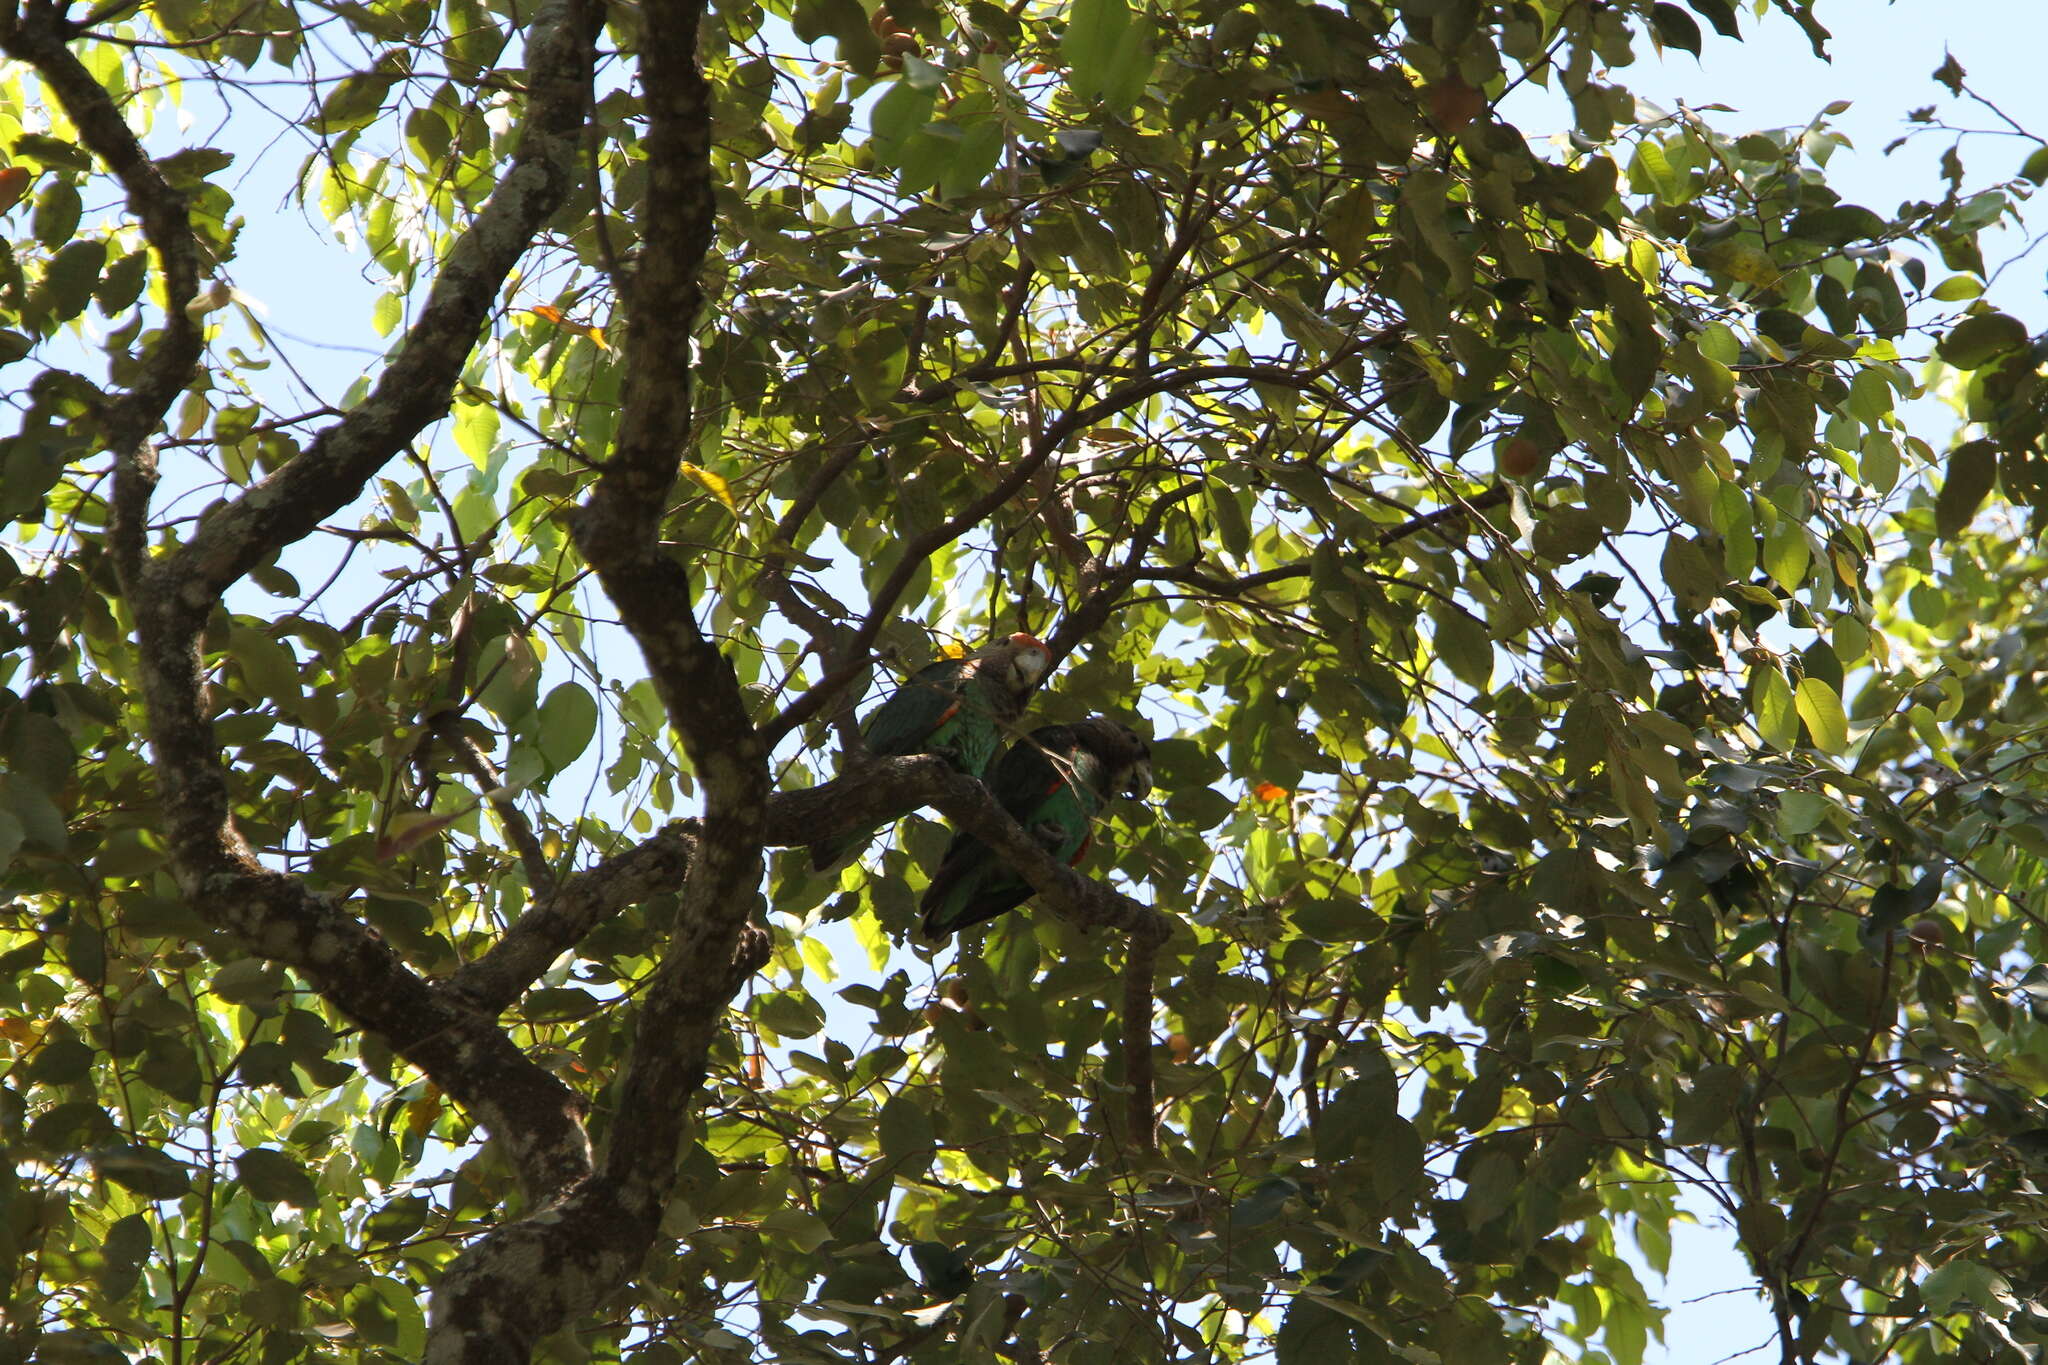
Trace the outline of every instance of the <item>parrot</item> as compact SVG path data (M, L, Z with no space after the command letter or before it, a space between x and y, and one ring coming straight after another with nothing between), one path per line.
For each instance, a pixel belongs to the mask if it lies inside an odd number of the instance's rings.
M1092 820L1108 798L1120 793L1141 800L1152 788L1149 744L1127 725L1098 715L1072 724L1040 727L1007 750L990 780L991 794L1049 854L1073 866L1089 849ZM1018 872L969 832L958 831L921 901L924 936L933 940L1004 913L1030 898L1033 890Z
M1044 675L1051 661L1050 648L1031 634L1019 631L963 657L938 660L917 672L865 718L861 731L870 754L891 758L931 752L945 758L959 771L980 779L988 770L1007 728L1021 715L1026 697ZM810 845L813 868L823 873L866 845L882 827Z

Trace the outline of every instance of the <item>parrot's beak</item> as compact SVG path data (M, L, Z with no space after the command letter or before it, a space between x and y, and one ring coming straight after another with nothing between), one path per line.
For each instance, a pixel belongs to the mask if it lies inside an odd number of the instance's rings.
M1142 800L1149 795L1153 787L1152 767L1149 759L1139 761L1131 769L1126 790L1126 794L1132 799Z

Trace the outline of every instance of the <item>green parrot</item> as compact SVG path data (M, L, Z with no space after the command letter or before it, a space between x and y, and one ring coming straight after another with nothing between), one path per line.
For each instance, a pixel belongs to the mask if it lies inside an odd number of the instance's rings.
M861 729L869 753L890 758L930 752L946 758L955 768L978 779L986 773L1009 726L1021 715L1026 697L1044 675L1050 663L1049 647L1032 635L1020 631L961 658L937 660L912 676L867 717ZM848 836L811 845L813 867L822 873L866 846L883 826L878 825Z
M1140 799L1152 789L1149 744L1127 726L1099 715L1072 724L1041 727L1010 748L997 766L990 782L992 796L1053 856L1075 866L1089 849L1093 817L1111 796L1121 793ZM936 939L1004 913L1030 898L1033 889L1014 869L970 833L958 831L921 902L924 936Z

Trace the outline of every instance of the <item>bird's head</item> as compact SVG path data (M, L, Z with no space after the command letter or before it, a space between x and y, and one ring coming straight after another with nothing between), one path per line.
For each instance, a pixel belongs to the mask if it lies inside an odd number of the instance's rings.
M1149 795L1153 788L1152 766L1147 746L1145 756L1135 761L1130 768L1126 782L1125 795L1134 800L1142 800Z
M1133 799L1142 799L1152 792L1153 777L1149 744L1133 727L1101 716L1095 716L1075 724L1073 728L1080 741L1094 752L1112 774L1116 775L1119 792Z
M1006 681L1017 691L1024 691L1036 685L1048 670L1051 660L1049 648L1044 642L1027 632L1018 632L1009 636L1005 644L1007 654Z

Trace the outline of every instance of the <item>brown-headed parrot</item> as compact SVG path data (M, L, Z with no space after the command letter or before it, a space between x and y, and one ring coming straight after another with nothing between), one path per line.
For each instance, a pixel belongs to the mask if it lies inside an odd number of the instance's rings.
M986 773L1009 727L1021 715L1026 698L1047 670L1051 654L1043 641L1020 631L961 658L937 660L912 676L865 719L861 730L869 753L890 758L929 752L944 757L957 769L978 779ZM811 845L812 866L822 873L867 845L882 826L878 825L849 836Z
M997 766L990 782L991 794L1049 854L1073 866L1089 849L1093 817L1110 797L1120 793L1139 799L1151 791L1150 751L1146 741L1126 725L1098 715L1072 724L1040 727L1010 748ZM921 902L924 936L935 939L1005 913L1029 898L1033 890L1020 874L973 835L958 831Z

